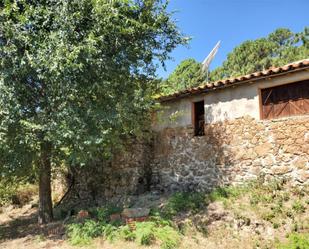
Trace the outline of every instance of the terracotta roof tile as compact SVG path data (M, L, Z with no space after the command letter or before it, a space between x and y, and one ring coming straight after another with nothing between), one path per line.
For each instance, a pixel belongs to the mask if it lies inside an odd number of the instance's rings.
M223 88L231 86L236 83L241 84L239 83L244 83L250 80L250 82L258 80L266 76L270 77L275 76L280 73L287 73L295 71L302 69L306 69L309 68L309 58L299 61L295 62L285 65L281 67L272 67L266 70L256 72L242 76L229 78L230 79L225 79L213 82L206 83L200 86L188 89L179 91L175 93L158 98L159 101L162 102L195 94Z

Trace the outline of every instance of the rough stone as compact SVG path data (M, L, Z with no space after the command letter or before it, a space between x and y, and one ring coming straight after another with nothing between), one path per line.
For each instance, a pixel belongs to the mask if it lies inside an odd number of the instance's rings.
M272 145L270 143L266 143L264 144L263 144L256 146L254 150L257 155L261 157L262 156L264 156L271 152Z
M298 158L295 162L292 163L292 166L294 166L298 168L299 169L304 169L306 168L309 161L309 159L305 160L307 159L302 158Z
M281 166L277 167L278 166L274 167L271 169L273 173L273 174L278 175L282 175L292 171L292 169L286 166Z
M309 184L309 124L309 116L272 120L256 120L247 117L218 123L205 125L205 136L194 137L192 127L167 128L153 134L153 139L152 143L140 141L128 143L121 152L117 152L112 161L100 161L84 169L74 169L75 188L79 201L93 201L98 204L99 200L114 199L118 202L120 197L123 198L127 196L137 195L149 190L164 191L206 191L223 184L237 184L247 180L256 178L262 171L266 179L284 176L298 183Z
M307 141L309 137L308 130L309 116L295 117L283 119L258 121L247 117L234 120L205 125L205 136L192 139L187 132L185 136L182 128L174 128L174 150L168 154L154 154L154 158L162 158L170 163L153 165L161 180L159 185L163 183L162 179L166 179L163 172L166 167L172 168L174 173L178 177L170 178L168 184L164 184L165 188L171 189L171 186L177 186L177 191L180 187L184 190L192 181L201 183L196 185L196 190L207 190L222 184L232 184L242 182L257 177L262 171L266 178L280 177L284 176L292 180L301 181L305 184L309 184L307 177L307 170L309 154L309 145ZM154 147L159 147L169 139L166 131L162 130L159 134L160 139L155 141ZM176 163L186 157L186 170L191 172L190 177L187 176L182 167ZM228 165L228 170L223 170L225 165ZM204 150L205 154L201 154ZM177 184L181 181L181 185Z

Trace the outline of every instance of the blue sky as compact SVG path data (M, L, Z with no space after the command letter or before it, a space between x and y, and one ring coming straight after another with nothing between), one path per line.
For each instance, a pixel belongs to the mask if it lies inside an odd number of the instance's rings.
M162 69L158 69L158 75L164 78L168 76L183 59L189 58L193 58L201 62L211 50L218 40L221 40L221 46L217 55L211 65L211 69L220 65L225 59L228 53L236 46L245 40L254 39L265 36L277 28L282 27L288 28L295 32L302 31L305 26L309 26L309 0L212 0L170 0L169 10L173 11L177 11L174 16L181 31L188 36L192 37L189 47L179 47L172 52L173 61L167 61L167 72Z

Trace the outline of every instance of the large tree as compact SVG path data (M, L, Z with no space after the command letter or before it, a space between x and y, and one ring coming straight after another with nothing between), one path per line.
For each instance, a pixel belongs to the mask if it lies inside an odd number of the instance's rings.
M167 4L160 0L18 0L0 1L0 158L1 176L8 174L27 173L29 168L34 167L39 177L39 223L52 221L51 178L52 167L65 163L69 165L86 165L89 159L98 156L110 156L112 146L119 144L124 137L139 134L147 119L147 110L151 106L156 65L154 61L164 62L175 47L186 41L179 32L170 14L166 11Z
M190 59L183 60L169 76L166 80L162 81L161 86L162 91L164 94L168 94L177 91L196 86L202 83L205 79L206 75L202 72L201 67L201 63L197 62L195 59L189 58Z
M211 72L210 76L211 80L219 80L223 78L238 76L266 69L272 66L278 66L309 57L309 28L306 27L303 32L298 33L294 33L288 29L282 28L277 29L266 37L253 40L249 40L244 42L238 46L230 53L228 55L222 66L217 68Z

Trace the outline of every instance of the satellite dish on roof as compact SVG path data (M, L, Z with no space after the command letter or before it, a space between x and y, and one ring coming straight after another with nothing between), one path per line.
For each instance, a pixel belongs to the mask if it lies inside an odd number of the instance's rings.
M209 54L204 60L202 63L202 72L206 72L207 78L207 83L208 81L208 77L209 67L216 54L217 53L221 43L221 41L218 41L214 48L212 50Z

